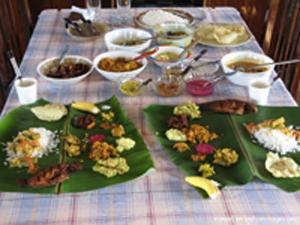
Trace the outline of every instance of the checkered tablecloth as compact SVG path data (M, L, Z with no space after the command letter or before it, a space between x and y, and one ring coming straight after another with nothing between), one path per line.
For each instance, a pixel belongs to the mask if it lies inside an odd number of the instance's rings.
M300 224L300 193L288 194L272 186L256 180L244 186L225 187L220 198L216 200L203 200L194 189L184 182L184 175L168 158L155 138L146 125L142 110L146 106L152 103L174 104L188 100L203 102L216 99L235 98L243 100L248 100L246 88L235 86L226 81L218 83L212 96L195 98L185 94L175 98L164 98L158 97L149 89L143 96L135 97L124 97L119 93L117 85L104 79L94 71L91 76L77 85L61 88L38 78L39 84L39 97L56 102L69 103L73 100L101 101L113 95L117 95L131 119L141 131L149 148L155 163L156 171L150 175L131 182L93 191L73 194L47 195L12 193L0 193L0 225L9 224L13 225L26 224L32 225L37 224L63 225L70 224L127 224L131 225L192 224L231 224ZM36 68L38 63L44 59L58 55L66 43L71 45L70 53L82 55L92 59L99 53L106 51L103 38L89 42L82 42L74 41L65 33L63 19L69 11L46 10L40 16L22 63L21 70L24 75L37 77ZM184 8L196 17L202 10L206 16L206 22L243 22L238 12L232 8ZM296 104L282 82L278 80L272 87L269 99L269 105L292 105ZM231 51L242 50L246 49L261 52L260 47L253 38L249 43L243 46L234 48L209 48L207 58L218 58ZM99 19L115 25L119 22L120 14L113 10L101 10ZM144 77L154 77L160 75L162 70L150 63L146 70L140 75ZM19 104L14 89L9 95L3 114ZM129 12L134 15L145 9L134 9Z

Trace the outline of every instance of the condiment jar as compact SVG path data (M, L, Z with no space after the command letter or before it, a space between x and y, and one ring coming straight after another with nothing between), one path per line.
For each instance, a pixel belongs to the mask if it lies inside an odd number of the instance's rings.
M122 94L126 95L127 96L137 96L141 94L145 90L145 86L141 86L143 81L142 79L134 78L129 78L127 79L121 80L119 83L119 88Z
M156 94L163 97L172 97L180 95L183 91L185 87L185 84L181 76L168 76L164 75L159 77L152 83L152 87Z

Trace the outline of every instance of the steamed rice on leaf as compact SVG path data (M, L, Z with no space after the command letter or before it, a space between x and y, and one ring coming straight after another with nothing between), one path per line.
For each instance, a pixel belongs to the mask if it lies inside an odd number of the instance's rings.
M275 151L281 154L285 154L289 152L296 152L300 151L300 131L293 129L292 126L286 127L284 116L276 119L269 119L257 124L251 123L246 124L245 127L249 133L253 135L256 140L267 149Z
M30 128L30 129L19 132L17 136L10 142L6 143L4 148L7 154L7 158L6 160L9 164L10 167L29 167L28 172L34 172L36 168L36 164L39 158L40 158L55 150L59 142L57 135L53 132L44 128Z
M56 121L60 120L63 116L67 115L68 111L66 107L64 105L60 104L46 104L48 105L40 106L39 106L31 108L31 112L39 119L45 121Z

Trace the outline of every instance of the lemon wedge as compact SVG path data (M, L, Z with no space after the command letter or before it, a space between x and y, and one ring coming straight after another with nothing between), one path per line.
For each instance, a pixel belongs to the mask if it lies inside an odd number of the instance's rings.
M98 114L100 111L100 109L94 104L90 102L80 101L76 102L73 102L71 106L76 109L88 112L95 114Z
M211 199L216 199L221 193L218 187L220 184L213 180L208 179L203 177L197 176L190 176L185 178L185 181L191 185L198 188L203 189L208 195Z

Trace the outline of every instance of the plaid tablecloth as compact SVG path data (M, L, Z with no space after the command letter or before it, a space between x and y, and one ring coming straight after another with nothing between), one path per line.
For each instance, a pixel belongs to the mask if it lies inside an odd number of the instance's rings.
M73 100L82 100L99 101L109 98L114 94L118 96L127 111L130 118L141 131L150 150L156 165L156 172L150 175L131 182L93 191L73 194L49 195L24 194L16 193L0 193L0 224L9 224L13 225L22 224L64 225L69 224L147 224L151 225L170 224L252 224L300 224L300 193L288 194L272 186L256 180L244 186L227 187L223 190L220 198L216 200L203 200L194 189L184 182L184 175L170 161L153 135L147 127L144 119L142 109L150 103L175 104L189 99L198 102L203 102L216 99L235 98L243 100L248 100L246 88L234 86L226 81L221 82L215 87L215 92L212 96L203 98L195 98L186 94L175 98L159 98L150 90L141 97L125 97L120 94L116 84L106 80L95 72L88 78L75 86L59 88L39 78L39 97L56 102L69 103ZM93 59L97 54L106 51L103 39L99 39L91 42L80 42L72 40L64 31L63 17L67 15L68 11L47 10L41 14L28 48L22 62L21 69L25 76L37 76L36 67L39 62L49 57L58 55L66 43L71 44L71 54L79 54ZM201 10L205 13L207 21L244 23L239 14L234 8L184 8L196 17ZM286 89L281 80L278 80L271 89L269 105L295 105L296 103ZM247 45L234 48L209 48L207 58L218 58L231 51L246 49L261 52L261 48L253 38ZM118 23L120 14L113 10L101 10L100 15L101 20L114 24ZM7 101L3 114L19 104L14 90L12 90ZM142 73L141 77L153 77L161 74L160 69L150 63L146 70ZM134 9L129 12L134 16L143 9Z

